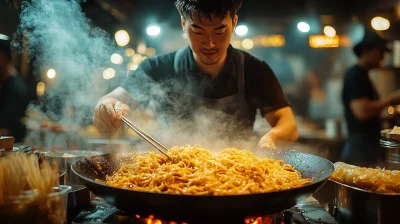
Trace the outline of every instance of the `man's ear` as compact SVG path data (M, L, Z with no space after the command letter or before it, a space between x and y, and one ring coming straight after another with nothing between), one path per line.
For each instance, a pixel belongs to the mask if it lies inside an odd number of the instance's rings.
M233 30L235 30L238 20L238 16L236 14L235 17L233 19Z
M181 16L181 25L184 30L185 24L185 20L183 16Z

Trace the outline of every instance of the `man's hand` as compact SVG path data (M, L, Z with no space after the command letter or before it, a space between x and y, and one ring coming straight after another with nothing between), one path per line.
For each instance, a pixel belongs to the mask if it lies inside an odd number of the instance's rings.
M6 136L10 134L10 133L9 129L4 128L0 127L0 136Z
M259 142L259 147L262 148L277 149L276 144L280 144L284 142L295 142L298 138L298 134L296 122L292 111L290 107L286 107L267 113L265 116L268 122L272 127L272 128L267 134L263 136Z
M124 104L116 99L114 98L102 98L97 104L94 111L93 123L98 130L102 133L110 133L114 132L121 127L122 123L122 116L127 114L130 110L128 105Z
M276 149L276 145L274 139L270 136L267 134L263 136L259 142L258 145L261 148L272 149Z
M388 95L389 100L389 104L399 104L400 102L400 90L397 90L393 92Z

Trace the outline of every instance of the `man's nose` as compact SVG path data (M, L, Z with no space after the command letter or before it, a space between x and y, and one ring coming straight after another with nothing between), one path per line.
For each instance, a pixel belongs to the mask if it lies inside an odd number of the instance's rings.
M202 41L203 46L207 48L211 48L215 47L215 43L213 39L212 35L205 35L205 36Z

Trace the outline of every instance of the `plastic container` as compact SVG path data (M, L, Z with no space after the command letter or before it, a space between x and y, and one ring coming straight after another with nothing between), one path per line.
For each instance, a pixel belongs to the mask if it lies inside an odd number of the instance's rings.
M0 202L0 223L5 224L24 223L37 224L41 223L56 224L60 224L67 223L66 214L68 202L68 193L71 188L70 186L62 185L58 187L54 187L53 192L42 198L36 190L25 191L22 195L6 197Z

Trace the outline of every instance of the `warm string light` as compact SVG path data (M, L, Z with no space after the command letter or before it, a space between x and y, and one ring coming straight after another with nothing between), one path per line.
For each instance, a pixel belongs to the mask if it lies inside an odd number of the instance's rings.
M120 30L115 33L115 38L117 45L122 47L126 46L130 41L130 38L128 33L126 33L128 32L124 30Z
M371 20L371 24L372 28L373 28L378 31L382 31L386 30L390 28L390 21L388 19L378 16L376 17L375 17Z

